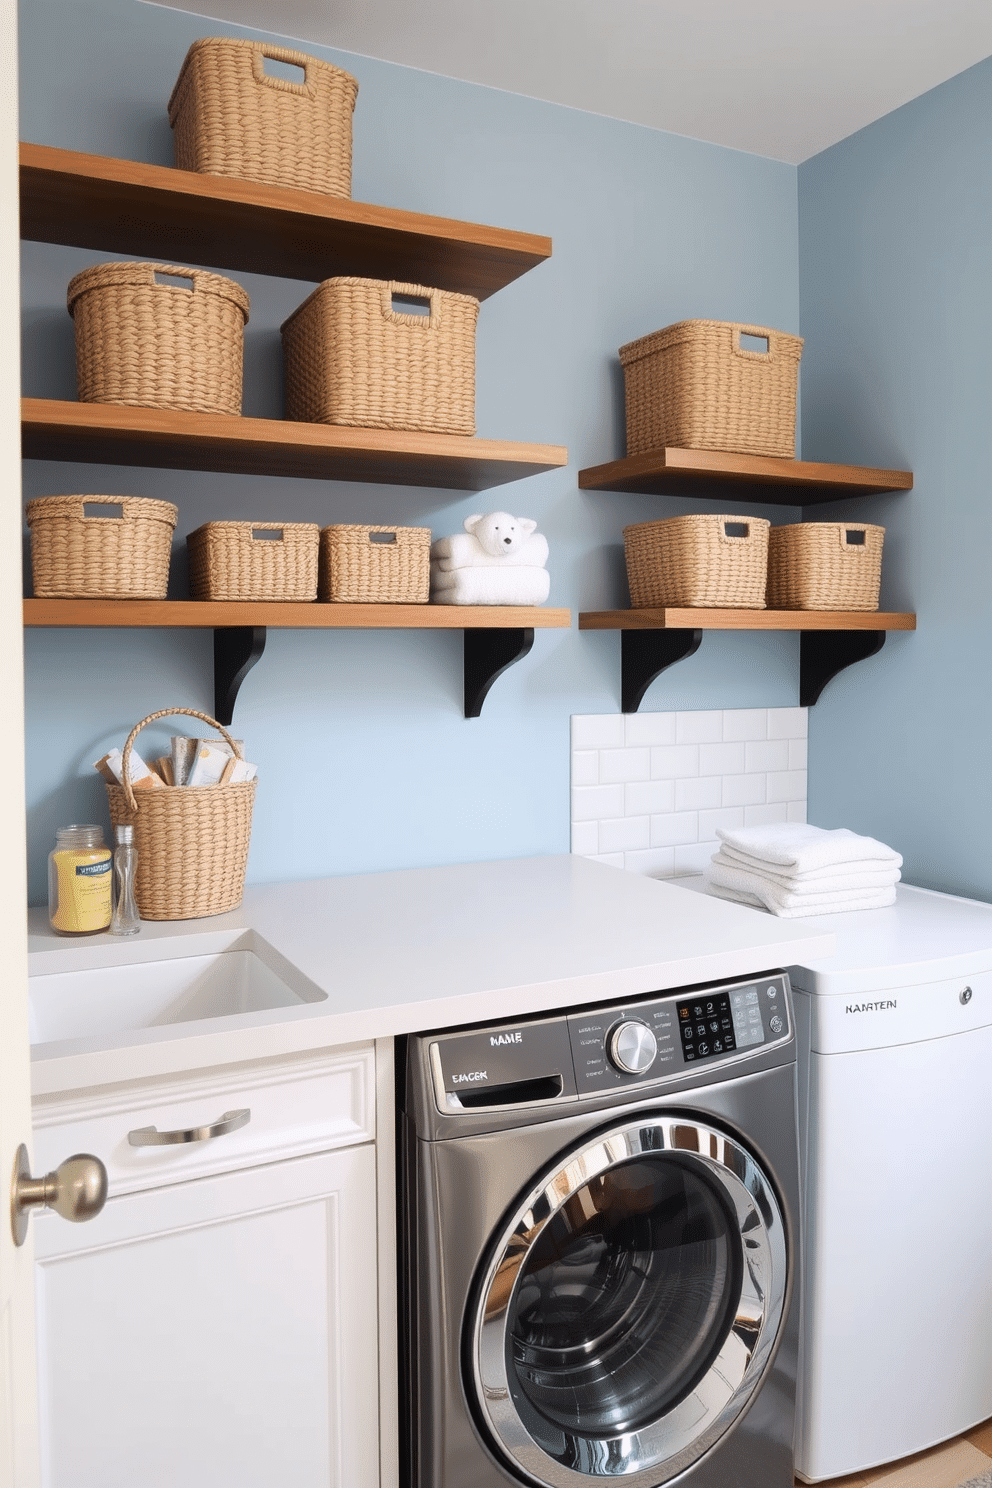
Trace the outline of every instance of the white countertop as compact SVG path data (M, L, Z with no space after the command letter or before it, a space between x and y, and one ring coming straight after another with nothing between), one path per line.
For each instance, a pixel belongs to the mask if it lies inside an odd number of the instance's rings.
M322 1048L471 1022L482 1022L750 974L828 956L835 950L832 930L823 924L782 920L575 856L564 855L353 876L248 888L239 910L202 920L143 924L140 934L127 940L105 934L76 941L51 933L45 910L30 911L29 966L30 976L194 955L254 945L302 995L327 995L299 1006L137 1030L107 1038L34 1046L34 1095Z

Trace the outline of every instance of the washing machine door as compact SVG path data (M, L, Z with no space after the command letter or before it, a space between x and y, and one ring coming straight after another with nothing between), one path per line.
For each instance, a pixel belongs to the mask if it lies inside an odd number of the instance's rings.
M605 1130L569 1154L521 1203L484 1266L466 1327L466 1384L494 1448L524 1478L552 1488L589 1488L590 1480L622 1477L630 1488L662 1484L701 1457L744 1411L772 1354L783 1314L787 1287L788 1243L783 1217L771 1183L747 1150L725 1134L694 1119L651 1113Z

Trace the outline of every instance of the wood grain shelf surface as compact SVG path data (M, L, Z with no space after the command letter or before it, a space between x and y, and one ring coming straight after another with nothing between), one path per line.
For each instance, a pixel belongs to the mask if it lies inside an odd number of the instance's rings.
M555 445L537 445L413 431L381 430L79 402L27 398L22 400L22 452L25 458L106 463L480 491L568 464L567 448Z
M569 628L571 621L570 610L529 606L487 606L317 603L293 602L223 602L167 600L48 599L30 598L24 600L24 624L33 627L199 628L258 627L313 629L468 629Z
M579 470L579 489L693 496L698 499L750 501L773 504L806 506L859 495L912 489L912 472L702 450L666 448Z
M911 613L879 612L754 610L703 608L641 608L600 612L581 612L579 616L579 630L692 630L871 631L894 630L911 631L916 629L916 615Z
M468 293L483 300L551 256L549 237L451 220L312 193L23 142L20 149L20 226L22 238L133 255L160 263L172 261L318 282L333 275L350 275L397 280Z

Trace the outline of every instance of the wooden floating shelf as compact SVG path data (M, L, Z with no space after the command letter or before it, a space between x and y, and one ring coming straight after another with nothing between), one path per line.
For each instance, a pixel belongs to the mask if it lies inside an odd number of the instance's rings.
M103 463L479 491L567 465L567 448L408 431L380 430L91 403L28 398L22 399L22 454L27 459Z
M579 613L579 630L619 630L621 634L621 708L624 713L636 712L650 684L667 668L697 652L704 630L800 631L799 705L813 706L829 681L846 667L879 653L889 630L911 631L916 629L916 617L913 613L816 611L749 610L701 608L661 608Z
M684 629L809 631L892 630L912 631L916 629L916 615L911 613L883 612L800 611L699 608L640 608L605 612L584 612L579 614L579 629L596 630L610 629L631 630Z
M568 628L571 622L570 610L525 606L391 605L288 602L206 602L175 600L30 599L23 601L24 623L30 627L205 628L213 630L214 672L214 717L226 726L232 722L235 703L242 683L264 652L268 628L325 629L396 629L459 630L463 632L464 717L477 717L496 678L531 651L535 629Z
M319 282L335 274L406 281L466 293L485 299L551 256L552 246L548 237L472 224L281 187L26 143L20 146L20 228L22 238L126 254L158 262L170 261Z
M568 628L572 622L570 610L537 607L276 602L219 602L178 600L28 599L24 599L24 624L32 627L206 628L260 626L275 628L326 629L447 629Z
M688 496L698 499L744 501L797 506L820 504L848 497L913 489L912 472L699 450L665 448L581 470L578 479L580 489Z

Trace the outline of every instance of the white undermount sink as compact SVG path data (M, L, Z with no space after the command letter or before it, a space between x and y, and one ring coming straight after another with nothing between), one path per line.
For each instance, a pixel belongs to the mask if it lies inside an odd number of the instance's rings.
M292 988L251 949L231 949L223 952L33 976L29 978L30 1040L34 1044L107 1037L136 1030L301 1005L326 997L315 986L303 995Z

